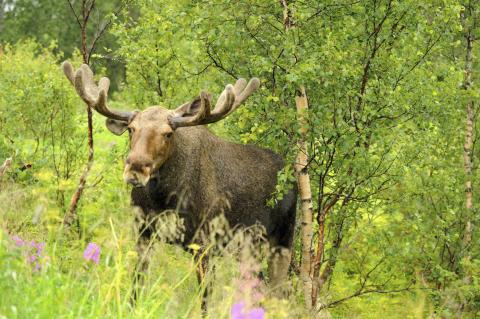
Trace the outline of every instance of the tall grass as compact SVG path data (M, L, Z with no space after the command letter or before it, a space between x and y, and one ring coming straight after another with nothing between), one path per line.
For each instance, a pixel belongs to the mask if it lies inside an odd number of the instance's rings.
M197 283L195 258L181 248L157 240L152 248L150 265L145 282L134 308L130 300L136 263L138 258L135 248L137 234L134 228L134 213L128 203L127 188L112 186L114 178L106 177L100 189L88 189L81 208L82 228L82 239L65 232L61 224L61 213L54 198L48 196L48 191L37 184L27 185L7 181L0 185L0 318L202 318L201 302L205 286ZM224 249L221 256L212 257L206 279L213 287L208 303L208 311L204 318L230 318L232 305L247 298L242 293L242 275L246 262L242 250L255 257L253 262L260 262L255 269L267 274L265 253L258 255L245 233L240 233L228 249ZM425 304L425 296L403 294L399 295L369 295L352 299L338 307L322 313L318 318L425 318L431 305ZM312 318L303 309L297 277L293 274L286 285L290 287L291 295L286 299L276 299L265 284L261 284L262 298L255 304L266 310L266 319L287 318ZM16 245L12 235L17 235L26 241L44 242L45 246L40 270L35 270L27 260L25 249ZM343 264L339 263L333 284L325 300L332 300L349 294L354 283L343 268ZM89 241L100 245L101 251L99 264L84 260L83 253ZM115 189L115 194L101 192L108 188Z
M151 260L145 283L133 308L131 301L131 296L135 267L138 257L134 249L136 234L133 228L133 214L128 215L129 207L124 208L120 215L117 211L115 219L112 215L104 217L106 230L92 232L99 234L87 240L96 243L102 248L99 264L84 259L82 254L87 244L86 238L76 239L53 224L32 224L34 214L27 203L33 198L23 190L4 185L0 198L7 205L0 208L4 223L0 235L0 314L3 318L202 318L201 302L205 286L200 286L197 281L195 257L178 247L164 243L160 240L153 246ZM237 253L243 246L240 244L225 252L223 257L212 257L206 280L212 284L212 292L209 297L207 318L229 318L232 305L239 301L241 286L241 267L246 266ZM258 303L267 310L268 318L301 318L301 303L294 302L295 306L288 302L269 297L267 292ZM26 247L16 245L12 235L18 235L28 244L32 240L46 243L41 258L41 268L37 270L28 262L28 252ZM236 243L246 242L242 233Z

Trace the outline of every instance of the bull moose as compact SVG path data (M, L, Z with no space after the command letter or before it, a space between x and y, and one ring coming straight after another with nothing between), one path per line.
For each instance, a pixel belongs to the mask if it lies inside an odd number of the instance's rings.
M125 181L133 186L131 193L132 205L140 208L139 236L137 248L140 258L139 270L147 269L148 258L143 258L155 228L146 221L166 210L175 210L184 221L185 234L181 243L184 247L195 241L198 230L215 213L222 212L231 228L259 224L264 227L266 238L273 249L269 261L269 281L274 287L281 284L286 278L290 261L296 210L296 190L292 189L273 208L267 206L267 201L275 190L277 174L284 164L280 156L269 150L252 145L240 145L222 139L213 134L205 125L221 120L230 114L248 98L259 86L259 79L253 78L248 82L241 78L233 85L227 84L211 111L211 95L202 91L198 97L172 110L158 106L151 106L142 111L118 111L107 107L107 98L110 81L104 76L96 85L92 70L85 63L76 72L68 61L62 64L64 73L84 102L106 118L106 126L113 134L120 135L128 130L130 138L130 150L126 160L123 176Z

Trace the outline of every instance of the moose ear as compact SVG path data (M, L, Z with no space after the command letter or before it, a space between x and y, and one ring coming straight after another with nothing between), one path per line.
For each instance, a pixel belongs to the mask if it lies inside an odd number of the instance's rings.
M106 121L106 125L109 130L114 134L117 135L121 135L126 131L128 127L128 123L125 121L116 120L109 118L107 118Z

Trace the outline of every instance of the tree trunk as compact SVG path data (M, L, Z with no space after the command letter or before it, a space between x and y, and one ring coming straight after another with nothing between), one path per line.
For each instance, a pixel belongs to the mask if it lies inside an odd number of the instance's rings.
M474 105L473 101L470 97L466 104L465 140L463 154L465 178L465 190L466 198L465 205L467 212L467 216L465 224L464 243L465 250L470 245L472 233L471 216L473 208L473 194L472 179L473 157L472 159L473 139L474 113ZM472 44L471 40L467 39L467 53L464 86L466 90L470 90L471 85L472 67Z
M333 273L336 265L339 252L343 239L344 225L346 217L340 215L345 213L341 210L349 199L345 199L343 204L338 213L338 219L334 224L333 222L332 228L335 227L336 236L333 240L332 245L330 252L330 256L326 265L321 274L316 279L318 282L318 291L320 292Z
M320 274L320 269L323 261L325 246L325 226L326 216L339 199L343 188L341 189L336 196L327 203L325 203L323 209L319 209L317 217L318 227L317 250L313 263L312 279L314 283L312 289L312 303L316 305L318 296L323 287L324 284L330 275L336 263L336 259L333 255L338 250L341 243L341 234L337 233L339 240L334 241L329 262L321 275ZM342 231L340 227L338 231ZM330 264L333 260L334 264Z
M464 262L468 263L471 259L470 249L472 238L472 225L473 203L473 183L472 179L473 161L473 154L474 114L474 103L472 97L468 96L466 104L465 140L464 143L463 153L465 180L465 205L466 211L464 225L464 232L462 246L462 253ZM468 6L461 14L461 20L463 28L465 32L466 48L464 78L463 88L469 92L472 88L473 58L473 48L474 36L472 28L468 25L466 9L472 14L473 8ZM458 309L457 317L461 318L468 305L464 297L460 297L463 299ZM470 285L472 280L470 271L466 269L463 280L465 285ZM475 17L469 17L475 20Z
M313 305L312 293L313 291L312 268L312 252L313 230L312 226L313 220L313 210L310 177L308 173L308 159L307 136L308 131L306 117L308 110L308 101L304 86L301 84L296 93L295 99L297 111L297 119L299 123L301 136L297 143L298 151L294 167L296 175L301 204L301 241L302 245L301 254L300 277L303 284L304 296L305 302L307 309L312 309ZM283 21L285 30L288 36L292 34L291 31L295 26L292 16L292 12L288 5L287 0L279 0L283 10Z
M77 189L71 199L71 200L68 212L64 215L64 225L69 228L73 225L74 221L77 226L78 235L80 235L80 222L77 213L78 204L83 193L89 173L93 165L94 157L93 130L93 117L92 110L87 104L86 111L87 109L88 133L88 148L89 152L87 164L80 178ZM91 11L96 1L92 1L88 7L85 0L82 0L82 19L79 19L73 8L73 4L69 4L73 13L80 24L81 46L82 55L84 64L89 64L90 55L87 48L87 27Z
M308 110L308 103L305 89L302 85L296 95L296 104L298 120L300 127L301 137L298 143L298 152L295 164L295 170L297 178L298 186L301 202L301 240L302 244L300 276L303 284L305 302L308 309L312 309L312 290L311 263L313 231L312 229L313 213L312 199L310 179L308 172L308 152L306 140L308 131L305 116Z

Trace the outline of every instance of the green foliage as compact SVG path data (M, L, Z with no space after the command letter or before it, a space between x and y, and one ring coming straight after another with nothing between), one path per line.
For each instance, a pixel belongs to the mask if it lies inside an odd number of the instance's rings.
M58 57L51 53L53 48L43 49L34 42L28 41L12 46L6 46L0 58L0 129L2 133L0 140L0 157L5 158L11 156L15 159L11 177L21 183L28 184L35 182L48 193L54 189L61 208L64 203L64 192L72 189L71 179L76 175L82 156L83 136L76 120L78 116L79 106L77 98L66 84L56 64Z
M287 32L284 27L284 10L279 1L183 1L136 0L117 17L111 16L118 4L113 1L98 1L99 17L113 18L114 23L93 62L105 73L123 74L105 63L104 57L123 62L127 76L110 104L117 108L142 109L155 103L173 108L195 97L203 89L214 93L214 99L233 78L259 76L263 87L230 117L210 128L227 139L267 147L283 155L287 165L278 175L278 186L269 203L273 205L294 183L293 169L299 133L295 107L295 91L300 84L306 87L310 107L308 118L309 169L316 215L333 202L327 215L324 257L319 272L331 270L319 299L324 304L335 303L329 311L334 318L423 318L436 314L453 318L461 302L468 304L466 317L478 315L480 292L477 192L474 213L465 210L464 171L462 160L466 100L480 97L477 86L467 92L461 86L464 77L465 39L459 16L463 8L461 1L367 1L343 3L336 1L288 1L294 28ZM200 288L196 285L192 257L167 245L161 244L149 277L150 285L134 311L127 302L134 262L133 215L129 207L128 190L120 178L128 140L110 135L104 128L104 118L94 115L95 162L79 207L81 240L66 239L63 234L61 220L86 159L86 124L84 106L58 68L63 52L70 56L79 42L77 26L66 3L21 0L0 21L1 41L13 42L33 36L38 42L25 41L3 46L0 55L0 160L13 155L15 163L0 186L0 217L8 233L47 242L50 266L34 274L4 233L0 232L0 296L0 316L15 317L164 317L191 318L199 315ZM228 317L235 289L235 260L218 259L217 293L211 318ZM301 301L298 277L293 272L291 282L294 292L288 301L267 298L263 303L269 318L305 317L304 311L290 306ZM87 267L78 260L87 241L95 241L105 248L100 267ZM463 246L465 220L471 220L475 226L471 248ZM480 176L475 168L473 177L475 190ZM299 242L293 266L299 263ZM466 274L472 275L471 284L463 281ZM90 38L96 32L93 24L88 31ZM475 41L474 56L480 55ZM474 149L475 164L480 150ZM70 23L59 23L68 15ZM474 75L480 71L475 62Z
M124 18L124 22L118 21L113 30L120 47L115 54L125 60L127 65L127 84L123 97L138 107L143 107L154 104L164 103L168 106L175 107L197 96L202 88L214 92L219 92L222 87L221 83L206 81L203 77L200 83L198 73L202 74L206 70L202 69L203 62L200 57L201 43L195 37L195 33L191 31L195 18L196 12L187 9L196 7L187 1L169 2L147 0L136 2L141 16L136 20Z
M52 42L57 42L62 51L66 51L69 55L73 53L79 34L78 27L73 19L67 2L65 1L59 5L59 1L38 1L24 0L16 1L4 0L4 7L0 9L5 11L3 19L0 23L1 30L0 41L14 43L24 37L34 38L43 45L48 46Z
M75 50L81 47L81 35L78 23L68 1L46 0L1 0L0 5L0 43L15 43L20 40L33 39L44 47L51 46L54 42L56 47L55 52L63 52L68 59L75 54ZM87 44L89 48L95 41L95 49L93 53L97 56L96 65L108 66L108 74L112 82L112 87L114 91L123 79L123 65L118 61L111 59L109 53L117 47L115 39L109 32L99 32L106 26L108 27L115 17L115 13L128 1L120 0L96 1L91 17L91 20L87 26ZM77 15L81 15L82 10L81 5L83 1L70 1Z
M462 167L453 165L461 153L463 136L457 132L462 126L463 110L457 106L467 98L457 84L462 81L463 63L450 61L448 54L463 52L459 41L461 4L454 1L421 3L417 1L369 1L346 5L329 2L316 5L297 2L289 4L295 27L289 32L285 31L282 18L284 12L278 1L212 1L207 11L201 4L177 2L169 5L161 1L137 1L141 16L134 24L117 25L115 31L121 42L120 54L130 60L128 79L135 105L181 99L177 103L198 92L196 83L227 83L231 78L256 75L262 79L262 91L251 99L251 103L239 110L226 121L221 130L237 141L263 145L284 154L290 164L294 160L298 130L294 106L294 92L298 85L305 85L310 105L308 133L311 156L309 170L313 183L314 209L319 212L332 201L337 200L327 221L329 232L322 269L329 268L329 260L335 260L360 280L377 261L382 261L366 284L386 290L410 286L412 282L427 280L426 287L436 287L436 281L427 275L439 261L437 256L425 264L425 252L438 249L437 213L432 209L424 210L424 199L414 201L407 193L417 197L420 190L429 196L439 196L455 211L462 210L462 180ZM291 180L292 170L286 169L280 173L276 199L280 198ZM165 95L145 95L142 90L154 92L159 81L175 78L184 76L180 84L165 83ZM424 187L415 181L433 169L441 171L438 182ZM464 220L453 213L458 231L446 231L460 245ZM349 293L335 285L325 291L327 298L339 298ZM348 250L342 246L357 247L360 264L353 267ZM442 148L438 137L448 143L448 157ZM435 299L435 306L442 308L446 298ZM397 241L406 234L413 236L411 241ZM456 181L456 187L447 187L445 180ZM417 205L417 215L413 219L411 205ZM438 192L446 186L450 194ZM352 294L359 288L348 285ZM212 84L210 91L220 91ZM454 277L460 279L459 267Z

